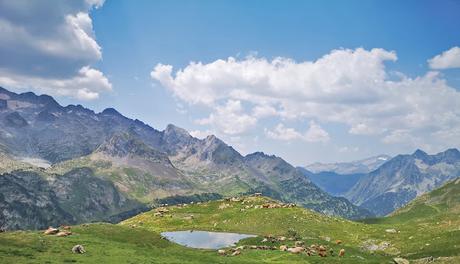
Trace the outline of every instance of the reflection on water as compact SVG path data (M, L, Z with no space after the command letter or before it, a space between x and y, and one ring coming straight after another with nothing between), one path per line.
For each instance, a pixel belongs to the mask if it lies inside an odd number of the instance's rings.
M187 247L205 249L216 249L225 247L232 246L237 242L242 239L250 237L255 237L255 235L251 235L234 233L213 232L203 231L189 231L183 231L165 232L161 233L161 235L171 241Z

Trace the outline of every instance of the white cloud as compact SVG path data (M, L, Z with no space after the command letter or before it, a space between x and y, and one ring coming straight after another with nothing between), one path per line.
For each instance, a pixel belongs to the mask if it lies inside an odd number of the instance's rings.
M326 142L330 140L329 134L316 123L314 121L310 121L309 129L303 134L299 132L293 128L289 128L280 123L272 130L265 129L265 133L269 138L286 141L298 140L302 140L308 142Z
M215 106L215 112L211 113L209 117L195 121L199 124L204 125L210 125L219 131L228 135L235 135L240 134L245 132L251 128L256 124L256 118L244 113L244 110L240 101L236 100L228 100L224 106Z
M434 57L428 60L429 65L431 69L440 69L456 68L460 68L460 47L455 46L448 50L443 52L442 54L437 55Z
M350 153L357 152L359 151L359 147L353 147L343 146L345 147L341 147L337 150L341 153Z
M289 141L300 139L304 138L303 137L301 133L297 131L293 128L288 128L284 126L284 125L280 123L272 130L265 129L265 134L266 132L267 137L278 140Z
M305 140L309 142L326 142L330 140L329 134L323 129L322 129L320 125L316 124L314 121L310 121L310 126L305 135Z
M210 135L211 135L215 134L210 130L192 130L194 131L190 131L189 134L193 137L200 139L203 139Z
M6 87L21 89L32 89L39 90L46 93L64 96L71 96L83 100L90 100L97 99L100 93L110 91L112 90L112 86L108 79L103 74L103 73L95 69L85 66L80 69L76 75L70 78L46 78L24 75L16 75L12 73L7 73L0 71L0 83Z
M14 83L14 88L23 89L34 89L47 92L53 95L65 95L88 100L98 98L101 91L111 90L111 84L102 72L88 66L102 58L101 48L96 41L91 18L88 14L91 10L102 6L104 1L99 0L59 1L26 1L22 0L12 1L0 0L0 58L0 84L8 88L10 83ZM73 82L83 85L78 87Z
M380 137L386 144L397 144L390 138L401 130L407 131L408 136L414 138L425 138L430 145L442 147L446 145L460 144L460 137L439 131L457 131L460 127L460 108L454 106L460 105L460 92L449 86L445 80L436 72L429 72L424 75L413 78L400 74L389 77L384 62L398 60L395 52L378 49L367 50L359 48L354 50L346 49L334 50L315 61L298 62L287 58L276 58L270 61L264 58L249 57L239 60L231 57L225 60L217 60L206 64L201 62L191 63L187 66L174 72L172 66L159 64L153 69L151 76L169 90L176 98L192 106L199 105L207 107L211 113L209 119L201 124L220 123L221 131L234 133L234 119L239 116L249 124L243 129L238 129L238 133L243 133L254 127L261 118L269 118L280 121L301 119L315 120L319 123L337 123L346 125L350 134L374 136ZM266 132L267 136L283 139L290 138L304 139L306 135L278 125L271 133ZM240 108L237 115L222 115L222 102L236 101L245 108ZM328 137L313 125L311 138L321 138L325 142ZM223 124L227 124L227 128L222 130Z

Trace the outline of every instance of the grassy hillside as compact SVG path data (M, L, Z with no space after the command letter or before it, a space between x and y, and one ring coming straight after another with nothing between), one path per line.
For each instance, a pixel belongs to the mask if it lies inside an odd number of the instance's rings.
M117 225L101 224L80 225L72 228L73 235L66 237L45 236L40 232L12 232L0 233L0 263L65 263L69 262L86 263L391 263L394 257L404 257L414 263L425 263L423 258L434 256L434 263L459 263L460 259L459 251L460 241L459 197L460 179L416 200L390 217L370 220L360 223L318 214L309 210L297 207L287 208L262 208L264 204L281 205L276 201L263 197L245 197L234 200L218 200L209 202L167 207L167 212L160 214L155 210L140 214ZM176 230L200 230L238 232L258 235L258 237L242 240L238 245L279 246L283 244L293 246L295 240L303 241L306 245L319 244L333 250L335 254L324 258L302 254L298 255L278 250L262 250L244 249L239 256L219 256L216 250L200 250L183 247L160 238L159 232ZM295 238L291 241L263 242L263 237L268 235ZM71 247L77 244L85 246L87 253L79 255L71 253ZM336 255L341 248L347 251L342 259ZM341 244L337 244L335 240L341 240Z
M393 236L393 241L396 246L401 246L408 257L415 258L425 256L460 256L460 179L458 178L433 191L419 197L404 207L395 212L389 217L365 220L365 222L374 226L388 227L394 228L400 232Z

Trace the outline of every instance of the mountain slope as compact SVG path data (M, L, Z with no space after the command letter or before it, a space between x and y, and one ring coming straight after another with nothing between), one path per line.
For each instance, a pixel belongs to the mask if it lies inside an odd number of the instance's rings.
M53 98L45 95L38 96L32 93L16 94L0 88L0 97L3 101L0 111L0 146L4 154L13 159L49 163L44 170L36 168L31 170L40 170L50 179L58 179L63 175L78 169L87 168L90 176L112 184L121 196L146 204L156 199L176 195L190 195L202 193L216 193L228 196L260 190L269 195L291 202L295 202L327 214L332 214L352 218L359 218L369 216L368 212L357 207L345 200L330 196L299 174L292 166L279 158L265 155L244 156L213 135L201 140L190 136L187 131L170 124L161 132L139 121L126 118L114 109L109 108L100 113L96 113L79 105L60 106ZM93 207L95 219L100 219L114 212L98 207ZM117 195L107 196L116 200Z
M456 149L450 149L435 155L429 155L419 149L411 155L399 155L384 164L376 170L363 177L345 196L351 201L368 209L377 215L386 215L403 206L416 197L441 185L445 182L460 175L460 152Z
M91 170L84 168L79 168L57 177L50 177L42 172L26 171L15 171L0 175L0 229L4 230L19 229L37 229L44 228L50 225L70 224L103 220L120 213L140 208L141 204L135 201L128 199L119 192L111 182L94 176Z

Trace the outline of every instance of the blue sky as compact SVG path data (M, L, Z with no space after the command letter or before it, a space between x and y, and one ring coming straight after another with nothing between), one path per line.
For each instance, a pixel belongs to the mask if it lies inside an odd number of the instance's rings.
M351 160L383 153L392 155L411 152L420 147L432 153L448 147L460 147L460 127L460 67L456 47L460 46L460 1L441 1L112 1L108 0L67 4L62 2L48 14L34 11L57 4L51 1L13 6L3 1L0 17L12 26L20 25L26 28L30 39L41 37L43 31L49 35L46 43L54 42L68 48L68 53L51 51L42 47L25 47L21 50L12 50L11 44L21 40L22 34L11 29L0 47L1 55L14 54L23 59L24 65L0 64L0 83L7 88L18 91L31 90L53 94L63 104L80 103L99 112L108 107L114 107L127 116L140 119L161 131L169 122L187 129L199 137L212 132L243 153L261 151L278 155L297 165L320 161L336 161ZM42 30L32 22L46 19ZM56 84L56 80L67 80L65 89ZM67 29L56 22L64 17ZM80 39L79 29L88 36ZM184 74L177 78L176 72L182 69ZM37 66L27 69L25 63ZM439 55L436 61L427 61ZM281 56L281 62L272 62Z

